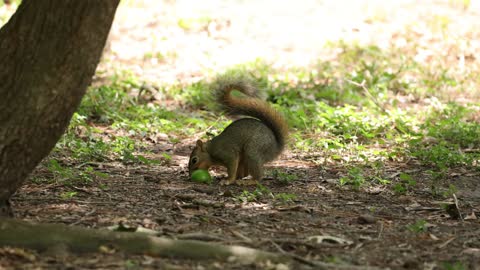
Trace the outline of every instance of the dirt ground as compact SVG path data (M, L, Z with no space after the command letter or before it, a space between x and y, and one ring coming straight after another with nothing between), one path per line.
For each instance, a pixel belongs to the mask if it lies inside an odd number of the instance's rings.
M196 138L188 138L176 144L164 140L148 149L159 158L166 151L174 157L168 165L124 165L116 162L88 164L109 176L75 188L77 195L70 199L63 199L60 194L72 188L55 183L45 185L28 180L12 199L16 217L25 220L103 228L121 223L130 226L141 226L158 231L163 235L177 237L191 233L202 233L214 237L221 243L247 246L274 252L288 252L313 260L343 264L394 269L480 269L480 223L476 215L480 214L480 175L476 172L458 171L447 180L458 188L459 209L464 219L455 218L442 206L453 203L453 199L438 202L430 194L430 181L423 168L414 163L386 164L386 169L394 178L400 171L409 173L416 179L424 179L407 195L394 195L391 189L384 187L372 188L361 192L338 186L339 170L334 164L320 166L313 161L321 159L321 153L294 153L289 151L267 168L267 176L262 183L273 193L292 193L297 195L293 202L274 200L266 194L253 202L240 203L237 196L245 187L217 185L218 179L211 185L191 183L186 172L189 150ZM106 70L113 66L121 66L134 72L146 80L167 83L189 83L205 76L204 69L218 71L237 63L247 62L260 57L281 67L308 66L320 58L329 59L321 49L325 41L340 39L379 44L394 42L408 23L422 29L422 19L431 14L454 14L458 25L469 23L469 30L480 23L479 2L473 1L469 10L452 9L447 1L307 1L286 7L274 1L245 2L241 1L202 1L197 4L193 1L139 1L135 7L121 6L110 39L109 50L99 69ZM240 263L202 262L103 253L77 255L69 254L39 254L29 250L25 253L0 248L0 269L267 269L266 265L244 265ZM198 9L213 10L214 23L188 31L176 27L179 18ZM285 186L272 176L274 167L298 175L299 179ZM160 60L145 59L145 53L159 51L163 54L175 53L175 57ZM48 170L40 166L31 177L52 177ZM420 220L426 221L425 230L416 230L411 226ZM286 21L291 22L285 30L274 26ZM70 166L83 166L68 160L64 161ZM224 171L216 171L216 177L224 177ZM462 35L463 28L459 27L458 34Z
M28 220L61 223L101 228L121 223L130 226L141 226L158 231L165 235L175 237L191 233L202 233L219 238L222 244L238 244L276 252L290 252L313 260L396 269L458 269L454 268L442 268L442 262L462 262L466 269L479 269L480 225L473 213L478 213L480 202L480 186L478 176L450 178L459 189L460 209L466 220L453 219L441 205L447 202L432 200L427 182L417 186L413 192L403 196L392 196L391 191L381 189L361 192L340 188L332 181L339 178L334 168L323 168L306 162L300 157L286 155L274 165L301 176L298 180L288 185L283 185L268 176L262 183L274 193L295 193L298 197L290 203L275 202L267 196L255 202L243 204L235 201L231 194L240 194L244 187L222 187L215 184L207 185L190 182L184 169L189 147L175 146L175 161L169 166L139 166L131 167L118 164L99 164L97 169L110 175L107 180L102 179L103 189L98 188L98 183L77 188L78 193L74 199L61 199L61 193L67 189L61 185L50 185L27 183L13 199L17 217ZM80 268L113 269L124 268L129 263L143 269L265 269L261 266L247 266L233 263L227 264L216 262L188 262L138 256L88 254L83 256L56 257L49 255L37 255L31 259L26 257L7 260L11 265L24 269L75 269ZM427 228L425 232L410 231L408 226L425 219ZM404 170L415 172L417 179L421 179L423 169L405 165ZM38 169L36 176L49 173ZM316 237L326 237L321 241L311 240ZM399 169L392 168L392 174Z

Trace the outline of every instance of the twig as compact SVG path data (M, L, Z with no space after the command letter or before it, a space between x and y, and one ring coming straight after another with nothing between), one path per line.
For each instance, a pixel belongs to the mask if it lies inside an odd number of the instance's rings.
M364 79L361 84L357 83L357 82L346 79L346 81L350 83L363 89L367 95L380 110L385 114L389 116L391 116L390 115L387 110L383 107L382 107L380 103L376 98L368 89L365 85L366 81ZM402 134L405 134L406 132L397 127L397 125L394 125L395 130Z
M303 264L309 266L308 270L309 269L328 270L334 269L332 270L367 270L365 269L374 270L378 270L381 268L366 266L344 265L332 264L319 261L315 261L309 260L301 256L285 251L278 243L289 243L302 244L308 246L312 246L311 244L306 242L294 239L274 239L276 240L269 239L265 239L260 242L263 243L269 243L273 245L282 255L289 257L295 261Z
M194 199L192 202L193 204L207 207L220 208L224 206L224 204L220 202L218 202L202 199Z
M204 193L210 195L214 194L215 190L213 189L205 188L194 186L192 189L195 191L202 193Z
M354 81L350 80L347 79L346 81L350 83L363 89L368 96L370 97L377 107L381 109L385 114L389 114L388 113L380 104L380 103L373 95L368 89L365 85L366 81L364 80L363 79L362 83L358 83Z
M75 222L69 225L70 226L74 226L79 224L83 221L84 221L86 217L90 216L96 212L96 211L94 208L93 210L87 213L78 220Z
M78 169L80 168L87 165L93 165L98 167L101 166L105 165L104 163L94 162L83 162L85 163L81 163L78 165L74 167Z
M310 261L302 257L292 253L290 253L286 251L279 245L274 241L273 240L269 240L269 241L281 254L286 255L301 263L311 266L319 266L314 262ZM323 269L322 267L321 269Z
M307 259L303 257L286 251L279 245L273 240L268 241L283 255L287 256L296 261L305 265L307 265L311 268L308 269L329 270L367 270L365 269L374 270L378 269L380 268L373 267L369 267L349 265L344 265L332 264L319 261L312 261Z
M250 244L253 243L253 240L250 238L235 230L230 230L233 235L237 237Z
M199 197L194 194L177 194L171 197L176 198L177 198L184 201L191 201L197 198L197 197Z
M460 211L459 206L458 200L455 194L452 194L453 198L454 198L454 202L456 209L457 210L461 221L462 221L463 223L464 219Z
M441 249L445 247L455 239L455 237L453 237L449 239L443 243L438 246L439 249Z
M219 242L224 241L226 240L218 236L201 233L197 232L198 233L188 233L177 235L176 236L177 239L184 240L192 240L205 241L209 242L214 241Z
M380 239L383 233L384 227L382 222L379 222L379 226L380 226L379 232L377 238L378 239Z
M77 191L83 192L92 195L90 194L94 194L92 192L84 188L73 186L72 187L73 189Z
M88 204L109 205L114 204L118 204L118 201L88 201L71 199L67 200L59 198L51 198L37 197L33 197L31 198L15 198L14 201L17 202L32 201L39 202L60 202L69 203Z

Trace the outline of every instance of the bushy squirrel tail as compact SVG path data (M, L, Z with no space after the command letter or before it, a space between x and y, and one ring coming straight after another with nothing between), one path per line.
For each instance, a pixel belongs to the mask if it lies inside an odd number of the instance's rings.
M231 115L244 115L253 117L258 119L270 128L274 133L280 152L284 148L287 142L288 130L288 126L283 116L270 105L266 102L259 98L259 91L251 79L243 77L239 78L235 77L231 78L227 77L219 77L216 82L214 90L216 94L217 101L225 112ZM236 90L246 95L246 98L232 96L232 92L232 91Z

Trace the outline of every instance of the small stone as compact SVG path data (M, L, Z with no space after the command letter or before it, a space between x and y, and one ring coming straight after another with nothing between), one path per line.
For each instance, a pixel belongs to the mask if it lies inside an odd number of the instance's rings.
M226 190L223 194L224 197L233 197L233 192L232 194L231 190Z
M275 266L275 270L289 270L290 268L289 269L288 265L280 263Z
M360 224L373 224L377 222L377 218L376 218L373 216L366 214L358 217L357 222Z
M445 209L448 215L453 219L460 219L461 215L461 214L458 210L457 206L454 203L446 205Z

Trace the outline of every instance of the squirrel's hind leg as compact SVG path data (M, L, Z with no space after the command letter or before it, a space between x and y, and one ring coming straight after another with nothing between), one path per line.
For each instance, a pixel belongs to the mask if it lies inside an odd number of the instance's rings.
M242 181L239 181L239 184L246 185L256 185L262 179L263 175L263 163L258 154L253 153L251 154L246 156L245 160L246 160L245 168L246 168L245 176L247 175L251 175L251 179L247 179Z
M239 165L239 159L238 157L226 164L228 176L229 177L225 180L220 181L220 185L227 185L234 184L236 181L237 173Z
M237 172L237 179L241 179L249 175L248 168L248 167L246 163L243 158L241 158L238 165Z

